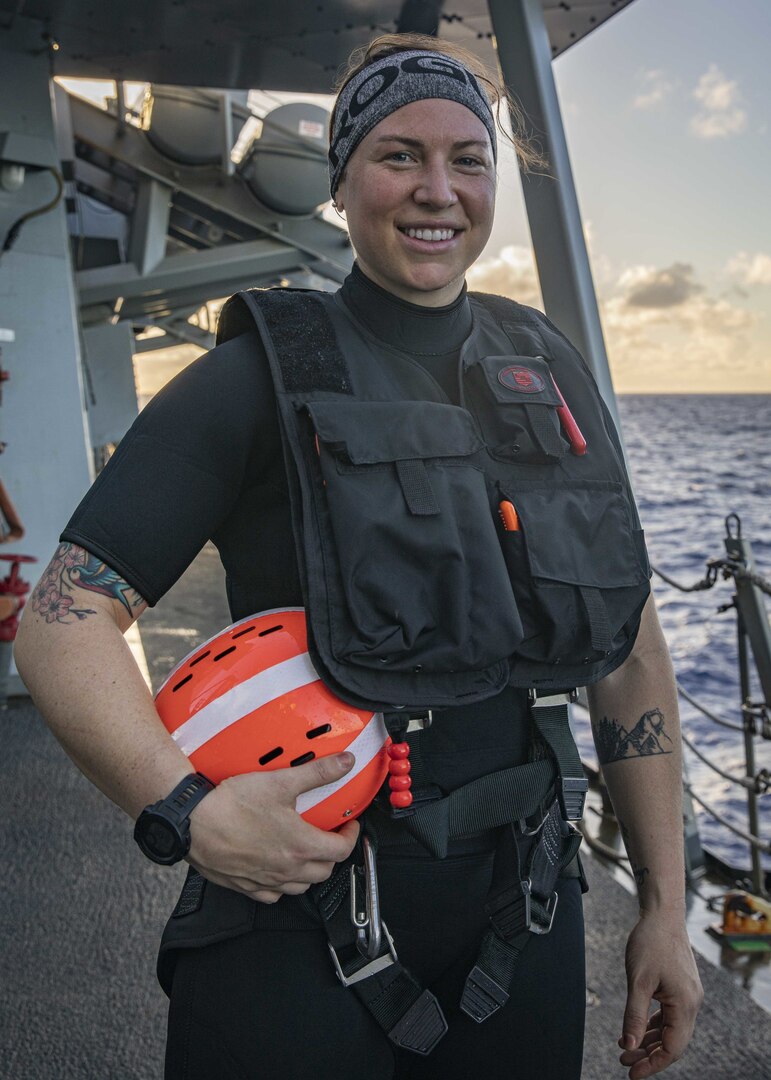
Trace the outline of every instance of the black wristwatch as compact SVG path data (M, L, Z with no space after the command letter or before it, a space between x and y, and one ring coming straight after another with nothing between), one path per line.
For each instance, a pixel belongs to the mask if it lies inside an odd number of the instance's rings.
M200 773L193 773L184 778L166 798L144 808L135 823L134 838L145 855L155 862L164 865L171 865L183 859L189 850L191 842L190 829L188 818L191 812L202 798L217 786Z

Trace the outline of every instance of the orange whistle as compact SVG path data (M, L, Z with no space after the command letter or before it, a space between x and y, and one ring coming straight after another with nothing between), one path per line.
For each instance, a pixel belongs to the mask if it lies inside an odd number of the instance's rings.
M509 500L500 501L499 508L499 513L503 524L504 530L513 532L520 531L520 524L517 512L513 504Z

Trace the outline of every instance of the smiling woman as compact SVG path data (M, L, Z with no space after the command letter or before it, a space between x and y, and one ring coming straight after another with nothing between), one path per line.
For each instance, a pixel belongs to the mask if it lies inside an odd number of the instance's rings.
M224 1080L280 1076L285 1080L459 1080L474 1074L530 1080L578 1080L581 1069L585 989L578 831L586 783L568 725L567 690L593 683L598 739L655 714L664 754L643 745L607 766L607 783L628 831L644 915L630 939L623 1056L632 1080L658 1072L682 1051L693 1025L699 990L682 916L682 845L665 842L680 831L679 749L674 684L651 604L644 542L618 444L587 366L544 314L509 300L467 292L463 277L490 235L495 199L496 109L506 98L490 78L444 43L407 35L377 41L347 75L333 116L329 157L331 191L347 218L357 262L337 294L287 289L244 291L224 304L216 348L181 373L142 413L61 535L75 568L62 570L60 548L38 589L64 582L81 617L31 604L19 635L19 665L56 733L85 772L139 822L144 853L158 862L189 861L185 890L163 936L158 972L170 1002L166 1079L181 1080L203 1071ZM326 833L296 812L305 791L350 781L352 755L299 755L290 768L238 775L206 787L163 727L118 632L167 591L210 537L221 552L234 622L268 610L305 609L309 663L334 696L381 714L391 739L388 784L358 822ZM165 819L173 849L158 850L142 827ZM233 690L259 714L248 679ZM536 158L518 141L523 167ZM663 1008L646 1020L654 992Z
M436 308L454 301L463 286L465 272L483 250L492 228L495 199L495 155L486 126L465 106L452 100L430 99L407 103L382 121L361 140L347 163L336 191L337 207L346 214L347 224L360 269L375 283L406 301Z

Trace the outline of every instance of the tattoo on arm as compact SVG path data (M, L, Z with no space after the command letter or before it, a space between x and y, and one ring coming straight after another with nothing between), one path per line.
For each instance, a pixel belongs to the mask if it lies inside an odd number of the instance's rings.
M597 723L593 723L593 733L599 761L601 765L629 758L672 753L674 748L671 740L664 729L665 719L660 709L654 708L645 712L629 732L617 719L605 716Z
M31 597L32 610L38 613L48 622L71 623L74 615L79 621L97 613L94 609L76 606L77 589L98 593L122 604L133 619L136 608L144 604L144 600L138 592L100 559L77 545L67 542L61 543Z
M648 867L642 867L637 864L632 855L630 849L630 841L629 830L622 821L618 819L619 826L630 861L630 865L638 890L641 891L645 883L646 877L650 872Z

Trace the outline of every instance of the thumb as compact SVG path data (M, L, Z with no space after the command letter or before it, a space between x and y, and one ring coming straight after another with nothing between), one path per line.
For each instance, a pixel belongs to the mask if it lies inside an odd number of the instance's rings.
M350 751L338 754L321 757L305 764L278 771L273 775L281 777L286 791L293 798L302 793L338 781L348 773L355 763L355 756Z
M629 1050L637 1048L640 1044L647 1029L648 1013L650 1002L650 997L640 986L630 986L629 988L623 1022L621 1044L624 1049Z

